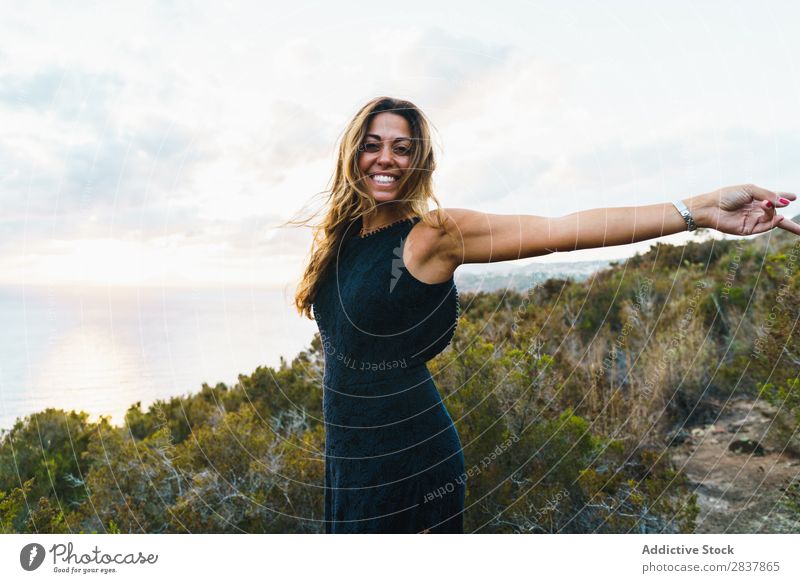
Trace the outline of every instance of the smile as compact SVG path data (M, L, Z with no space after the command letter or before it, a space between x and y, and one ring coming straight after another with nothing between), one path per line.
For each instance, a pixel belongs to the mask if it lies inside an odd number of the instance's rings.
M372 181L378 184L384 185L391 184L396 182L397 178L394 176L386 174L374 174L370 176Z

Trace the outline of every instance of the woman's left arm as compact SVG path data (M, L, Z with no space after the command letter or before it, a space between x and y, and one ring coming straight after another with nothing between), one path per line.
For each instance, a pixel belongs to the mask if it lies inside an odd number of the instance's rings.
M458 265L466 263L485 263L525 258L551 253L634 243L687 230L685 221L674 205L670 202L643 206L590 209L555 218L530 215L504 215L490 214L464 209L445 209L448 236L438 233L419 234L428 241L418 247L426 251L418 261L425 263L430 260L440 265L431 269L433 273L452 272ZM698 228L711 228L730 234L743 236L763 233L778 227L800 236L800 225L776 213L774 209L784 207L797 198L795 194L786 192L773 192L751 184L723 188L704 194L683 199Z
M763 233L777 227L800 235L800 225L776 213L774 209L785 207L796 198L796 194L784 192L777 193L752 185L741 185L724 188L683 200L691 214L698 228L710 228L729 234L745 236ZM574 213L561 218L561 226L575 244L566 246L571 250L626 244L646 240L687 230L687 224L672 202L644 206L596 209Z

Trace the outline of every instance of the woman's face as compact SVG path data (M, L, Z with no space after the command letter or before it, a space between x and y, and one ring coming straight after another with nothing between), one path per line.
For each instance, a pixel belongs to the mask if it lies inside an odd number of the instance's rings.
M399 196L398 184L400 176L409 170L413 144L410 126L405 118L397 114L386 112L382 112L372 118L363 142L360 147L358 166L365 179L367 189L378 202L394 200Z

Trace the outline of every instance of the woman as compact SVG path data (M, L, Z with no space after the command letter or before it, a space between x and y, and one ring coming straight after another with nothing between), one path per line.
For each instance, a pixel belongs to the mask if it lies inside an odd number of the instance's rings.
M494 215L463 209L440 209L431 187L435 164L428 121L411 102L380 96L364 105L347 127L341 142L326 217L316 231L312 254L296 296L298 310L317 321L325 357L323 404L325 431L325 532L462 533L466 476L460 440L425 363L450 344L460 308L452 274L460 264L511 260L557 252L626 244L705 226L734 235L761 234L777 226L800 235L800 226L774 212L797 198L793 193L776 193L751 185L731 187L669 203L636 207L593 209L555 218L526 215ZM429 211L431 200L438 208Z

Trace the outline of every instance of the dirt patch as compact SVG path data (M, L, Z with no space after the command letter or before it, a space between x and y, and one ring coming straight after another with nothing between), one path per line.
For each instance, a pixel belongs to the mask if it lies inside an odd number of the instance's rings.
M720 414L713 424L686 427L671 449L671 458L674 465L685 473L694 487L700 511L695 533L800 533L800 517L786 506L785 488L793 481L800 480L800 460L775 438L777 409L765 401L741 398L717 404Z

